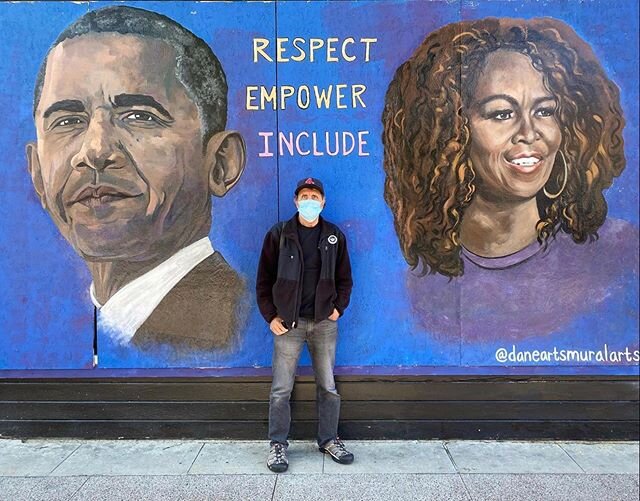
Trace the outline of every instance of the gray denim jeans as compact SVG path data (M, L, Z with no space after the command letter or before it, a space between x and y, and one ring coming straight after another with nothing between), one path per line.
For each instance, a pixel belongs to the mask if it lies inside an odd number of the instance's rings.
M306 341L311 356L316 385L316 403L318 419L318 428L317 439L318 445L323 445L337 436L340 407L340 396L336 390L333 373L335 362L336 343L338 330L336 321L326 320L316 322L312 320L300 319L297 327L280 336L274 336L274 349L272 363L272 371L273 377L270 396L269 417L269 438L272 443L276 442L287 444L291 418L290 399L294 384L296 370L303 346Z

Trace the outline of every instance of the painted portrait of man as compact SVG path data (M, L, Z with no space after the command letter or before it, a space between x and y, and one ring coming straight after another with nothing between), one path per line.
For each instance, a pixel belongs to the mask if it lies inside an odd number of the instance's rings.
M98 312L98 327L117 343L145 348L161 344L190 349L214 349L228 347L236 334L237 310L245 291L244 281L213 246L208 236L212 225L211 196L222 197L239 181L245 165L245 142L238 132L225 130L227 115L227 80L221 65L209 46L194 34L165 15L126 6L114 6L88 12L65 29L54 42L40 68L35 87L33 109L37 140L26 146L29 170L38 199L63 236L87 265L93 279L89 292Z

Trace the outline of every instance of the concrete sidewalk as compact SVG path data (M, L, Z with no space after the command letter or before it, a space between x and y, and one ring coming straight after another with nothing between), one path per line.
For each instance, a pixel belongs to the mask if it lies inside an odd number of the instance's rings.
M638 482L639 446L637 442L594 443L576 442L416 441L354 441L347 444L357 457L354 465L338 465L319 453L313 442L293 442L289 448L290 468L286 474L274 475L266 469L267 443L242 441L149 441L21 440L2 439L0 443L0 499L10 501L43 499L50 500L266 500L527 500L558 500L637 501L639 492Z

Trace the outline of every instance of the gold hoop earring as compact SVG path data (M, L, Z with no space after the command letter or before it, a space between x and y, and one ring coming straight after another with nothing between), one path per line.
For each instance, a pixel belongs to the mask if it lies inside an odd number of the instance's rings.
M566 160L564 155L562 151L558 150L563 162L564 168L564 177L562 185L559 191L555 194L551 194L543 187L543 192L547 198L551 199L555 199L559 197L562 193L566 186L568 178L568 168Z

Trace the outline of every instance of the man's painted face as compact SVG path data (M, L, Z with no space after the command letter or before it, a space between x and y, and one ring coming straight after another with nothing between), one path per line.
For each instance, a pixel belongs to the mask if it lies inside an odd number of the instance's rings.
M511 51L499 50L487 56L485 67L479 77L469 112L471 135L470 157L478 178L478 192L487 197L511 200L534 197L543 187L550 176L561 141L561 132L555 116L557 103L553 95L546 89L542 74L533 67L528 56Z
M49 55L41 97L36 110L37 148L29 154L30 165L41 200L61 232L83 258L96 261L120 259L145 260L163 254L162 249L174 247L183 238L185 230L210 219L210 194L198 110L175 75L175 54L173 48L161 41L135 36L106 33L85 35L65 41L56 47Z

